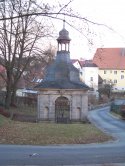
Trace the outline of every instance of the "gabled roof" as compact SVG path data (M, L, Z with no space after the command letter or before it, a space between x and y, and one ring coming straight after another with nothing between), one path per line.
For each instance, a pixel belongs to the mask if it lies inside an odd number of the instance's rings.
M75 59L71 59L72 64L76 63L77 61L81 67L98 67L95 63L94 64L92 60L81 60Z
M80 60L76 59L71 59L72 64L73 64L77 62L78 62L81 67L82 67L82 64Z
M99 67L94 63L91 61L93 60L86 60L82 67Z
M79 60L79 62L81 65L82 68L83 66L84 65L86 60Z
M80 61L77 59L71 59L72 64L73 63L78 62Z
M108 69L123 70L125 69L125 48L98 48L95 54L93 59L93 63L94 63L101 69Z
M85 67L99 67L94 63L86 63L82 66Z

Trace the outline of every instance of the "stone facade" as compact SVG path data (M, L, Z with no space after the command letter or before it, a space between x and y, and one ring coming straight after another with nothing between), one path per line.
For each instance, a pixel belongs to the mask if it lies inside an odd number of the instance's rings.
M55 113L55 101L61 96L63 96L67 98L69 102L70 106L70 110L69 118L70 122L73 121L83 121L85 120L88 113L88 92L83 91L79 90L60 90L51 90L47 89L49 90L43 90L39 92L38 97L38 120L41 121L50 121L55 122L57 121Z
M75 67L73 65L70 59L70 55L69 48L70 40L68 31L66 30L64 25L62 30L59 32L59 36L57 40L58 42L58 49L55 61L50 65L47 67L45 76L42 82L35 87L38 91L38 120L43 121L51 121L59 123L69 123L72 121L83 121L86 119L88 110L88 91L89 87L87 85L80 81L79 72L79 70Z

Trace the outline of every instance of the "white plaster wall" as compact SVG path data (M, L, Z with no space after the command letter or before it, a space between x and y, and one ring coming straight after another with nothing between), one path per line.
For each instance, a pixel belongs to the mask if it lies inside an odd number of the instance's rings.
M86 83L89 87L94 88L95 91L98 90L98 73L99 75L98 70L99 72L98 67L85 67L83 68L82 69L82 77L81 75L82 79L83 81L84 79L85 85ZM93 77L93 81L91 81L91 77Z
M81 67L78 61L75 61L77 62L73 63L74 66L80 71L81 71Z

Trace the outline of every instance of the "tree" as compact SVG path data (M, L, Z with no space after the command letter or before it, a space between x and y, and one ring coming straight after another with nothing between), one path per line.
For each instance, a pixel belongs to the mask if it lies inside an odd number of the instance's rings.
M52 24L50 23L51 19L57 19L62 20L63 18L58 16L62 16L66 15L69 18L81 20L88 26L88 23L95 24L95 23L79 16L78 13L74 14L70 8L68 9L68 5L74 0L70 0L65 4L58 4L58 8L55 4L50 7L49 3L44 3L38 4L37 1L29 0L1 0L0 5L0 10L1 8L0 15L0 63L6 70L6 75L0 74L6 83L6 107L9 108L11 102L14 102L15 94L17 87L18 82L21 76L24 72L30 65L32 61L37 60L43 55L42 59L46 58L45 57L41 48L41 45L45 45L41 39L45 37L50 36ZM66 22L75 29L81 32L85 30L84 28L79 29L74 26L74 19ZM91 40L88 40L91 44ZM90 30L88 27L89 32L90 34ZM101 25L100 23L96 25Z
M45 70L47 66L48 65L52 62L55 56L55 52L56 52L55 48L51 47L53 46L51 44L48 49L43 52L43 56L35 57L35 60L30 63L30 64L27 68L27 69L23 75L23 79L25 80L26 86L28 88L33 88L37 83L38 79L41 79L39 80L43 79L43 78L45 74Z
M112 90L114 85L115 84L111 81L108 80L104 82L103 83L101 87L99 87L98 91L99 93L100 98L102 94L105 95L110 99Z
M40 47L41 38L42 38L46 37L50 35L50 29L51 27L46 24L44 19L39 22L37 18L37 16L27 15L23 17L12 18L16 15L22 16L25 13L29 14L27 13L33 12L37 10L37 7L33 4L31 0L6 0L6 4L5 1L1 5L1 17L4 18L7 16L11 18L11 19L8 20L4 19L0 23L0 59L1 57L0 63L6 70L6 75L3 75L3 73L1 73L1 77L3 78L6 83L6 98L5 105L6 103L6 108L9 108L11 102L14 102L15 94L17 88L17 84L22 74L30 64L33 61L37 58L42 56L43 55L43 51ZM43 3L43 11L45 7Z
M1 76L0 79L0 92L4 87L5 89L5 82L2 78ZM2 68L4 67L0 65L0 75L2 72L2 75L5 75L5 68Z

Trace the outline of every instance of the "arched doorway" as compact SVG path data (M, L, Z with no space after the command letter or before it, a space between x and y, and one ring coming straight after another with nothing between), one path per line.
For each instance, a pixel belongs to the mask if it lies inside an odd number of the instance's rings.
M55 102L55 119L57 123L69 123L70 121L70 104L69 100L65 97L61 96L62 97L58 97Z

